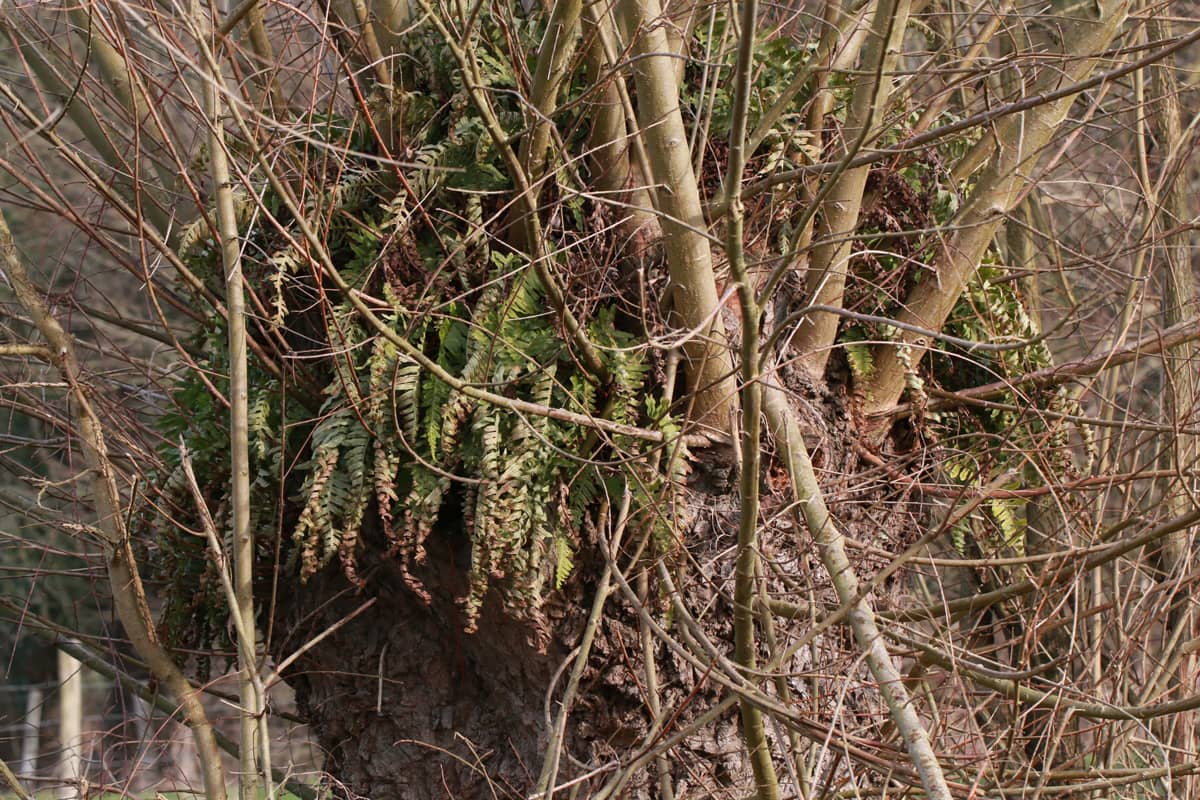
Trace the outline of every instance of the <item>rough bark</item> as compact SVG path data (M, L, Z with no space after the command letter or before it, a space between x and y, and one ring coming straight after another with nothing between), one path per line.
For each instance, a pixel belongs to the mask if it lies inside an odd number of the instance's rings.
M412 799L485 796L489 779L502 787L499 796L528 789L537 773L546 733L542 717L546 688L563 654L558 648L544 655L529 645L529 630L489 602L480 622L485 635L467 635L453 598L466 588L449 552L431 551L431 574L424 578L434 597L428 609L405 586L401 575L382 563L371 578L370 590L379 599L375 606L305 653L285 676L296 690L298 707L313 725L326 758L325 769L338 777L343 796ZM352 612L363 600L347 590L340 573L322 574L281 605L279 619L290 638L276 645L280 657ZM457 563L465 563L467 553L461 552Z
M872 663L844 659L851 631L832 628L823 634L831 646L790 648L810 627L805 619L778 622L778 636L758 640L758 669L745 674L734 662L738 542L743 510L735 491L736 461L727 446L699 452L684 502L692 520L679 532L688 552L672 552L660 563L631 561L641 536L634 530L614 562L617 591L609 597L565 725L565 747L559 758L555 797L657 798L740 800L755 790L756 780L739 721L738 698L762 708L765 736L785 798L795 785L826 786L852 773L863 783L882 771L916 786L921 778L899 745L886 744L878 685L881 679L908 743L922 731L913 704L888 670L888 653L875 627L861 641ZM427 798L531 797L574 665L569 656L580 643L603 569L603 537L582 541L572 579L547 601L548 645L539 652L530 625L508 617L496 589L488 595L477 634L466 634L458 598L464 593L470 544L451 503L428 542L428 560L415 570L433 597L428 607L413 595L371 523L364 532L363 589L357 592L331 567L285 598L277 611L273 655L279 662L374 598L374 605L301 654L285 673L328 758L325 767L339 779L339 796L423 800ZM786 521L793 500L773 491L765 496L757 549L763 556L763 592L790 593L796 575L805 575L819 602L835 605L855 597L865 584L848 584L855 570L876 574L883 564L845 555L828 578L818 566L831 547L829 529L815 542ZM790 391L804 395L793 410L826 442L820 458L841 466L852 456L847 412L836 395L817 392L797 377ZM785 728L816 748L845 748L850 757L827 774L795 778L795 765L784 765ZM777 693L774 675L820 675L821 698L844 698L844 704L808 711L803 686L794 704ZM877 740L869 746L829 719L858 712ZM879 523L868 516L848 513L844 529L854 538L879 533ZM931 787L939 786L928 738L912 746ZM634 593L629 584L644 570L659 576L648 592ZM857 600L852 621L855 628L872 625L869 603ZM764 478L781 463L766 450L762 458ZM880 610L896 607L889 591L874 598ZM799 442L798 426L791 430L777 441ZM794 402L775 390L774 404Z
M374 605L297 658L284 676L296 690L299 709L311 722L326 757L325 769L337 777L336 796L409 800L490 797L529 797L535 790L551 728L571 666L568 656L581 639L601 568L595 549L576 567L579 577L568 584L547 611L552 636L544 652L532 645L533 629L505 613L501 598L493 591L486 601L477 634L464 633L464 617L455 599L466 591L464 566L470 549L464 534L452 522L430 538L428 559L420 575L433 598L427 607L409 589L391 560L376 561L363 570ZM629 764L654 733L643 695L644 665L640 656L635 612L614 594L598 629L567 724L565 749L560 758L557 786L579 781L579 797L592 797L612 775L617 764ZM731 708L713 725L697 733L670 755L678 798L731 797L753 782L738 728L736 710ZM337 570L324 571L280 605L276 629L288 632L272 646L279 660L363 605L364 596L349 590ZM702 674L678 663L660 643L655 645L664 711L681 727L712 707L716 698ZM654 770L638 769L618 797L656 797ZM713 636L729 638L729 615L716 614Z

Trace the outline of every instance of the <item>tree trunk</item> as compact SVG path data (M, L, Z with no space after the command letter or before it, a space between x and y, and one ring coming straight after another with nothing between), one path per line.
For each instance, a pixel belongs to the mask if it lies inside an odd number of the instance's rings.
M434 597L428 608L405 586L403 577L386 562L373 565L368 585L378 602L300 658L287 680L295 687L298 707L310 720L326 758L325 768L355 794L373 798L409 798L472 797L483 785L477 769L485 770L494 781L523 789L538 769L539 752L544 745L542 714L545 688L562 654L555 650L543 655L527 644L529 631L489 602L481 619L481 634L463 633L463 618L453 599L467 588L449 553L430 550L431 575L424 578ZM282 648L293 649L355 610L365 599L346 591L340 572L325 570L279 611L291 636ZM456 553L458 564L465 563L466 553Z
M512 619L495 589L488 593L476 634L464 633L465 618L455 599L465 594L468 544L462 531L449 527L430 536L427 563L416 571L433 597L427 607L407 587L393 560L363 561L364 593L349 592L339 570L326 568L276 610L277 629L288 633L273 646L278 660L360 608L369 594L376 603L304 653L285 676L296 691L298 710L309 719L341 797L415 799L531 796L541 772L552 722L559 712L574 649L583 633L603 563L595 542L581 548L574 575L548 607L549 644L540 651L532 624ZM566 745L559 762L556 786L579 785L578 797L594 797L653 740L636 611L617 591L609 597L566 729ZM718 721L688 738L670 756L677 798L727 796L725 792L754 785L740 734L736 706L731 705ZM679 729L720 701L712 680L657 642L653 644L662 711ZM731 497L714 492L722 478L701 487L695 502L723 509L720 529L697 528L695 554L710 565L713 578L732 594L733 554L720 551L737 532ZM652 766L635 771L614 798L658 798L658 777ZM714 641L732 641L731 604L718 597L706 629ZM728 458L713 458L719 474L729 469ZM568 788L554 795L568 798Z

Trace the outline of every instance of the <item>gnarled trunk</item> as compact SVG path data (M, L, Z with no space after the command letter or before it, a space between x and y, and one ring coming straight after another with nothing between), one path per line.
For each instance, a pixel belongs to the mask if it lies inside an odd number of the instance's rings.
M338 795L409 800L440 798L527 797L534 793L577 644L583 635L602 563L595 543L581 552L576 574L546 608L550 643L539 651L537 630L507 614L495 589L488 594L476 634L464 633L465 618L456 600L466 592L466 542L460 531L442 530L430 538L427 562L418 572L433 598L428 606L406 587L404 577L389 559L364 560L365 589L356 594L336 569L326 569L277 608L277 626L288 633L274 645L281 659L354 612L371 596L375 603L304 653L284 677L295 687L299 710L310 720ZM578 797L592 797L615 779L654 739L636 611L616 590L608 599L570 716L556 786L582 785ZM750 786L750 774L733 705L713 725L695 732L671 755L676 797L707 797L723 788ZM716 685L660 643L653 644L661 703L671 721L666 736L712 708L717 699ZM653 765L634 771L616 797L659 797ZM713 613L710 635L729 640L728 613ZM715 579L732 579L732 560L728 558L712 563ZM722 524L723 536L735 535L736 522L725 499L727 527ZM723 537L714 536L700 548L711 552Z

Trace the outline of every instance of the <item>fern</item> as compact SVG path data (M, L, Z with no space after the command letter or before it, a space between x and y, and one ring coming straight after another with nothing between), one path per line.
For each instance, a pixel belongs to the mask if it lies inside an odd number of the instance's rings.
M319 410L295 410L284 421L278 398L296 395L293 377L263 382L251 405L255 465L254 506L265 530L281 518L291 525L291 558L303 582L336 563L354 584L367 557L394 560L408 588L427 603L432 599L420 576L442 529L461 528L471 545L461 602L466 629L477 628L485 600L492 594L509 613L540 629L546 595L570 580L583 537L607 481L626 479L636 486L637 517L667 546L686 480L686 452L671 460L639 440L598 437L593 431L542 416L521 415L452 390L378 332L363 325L350 303L309 276L306 254L290 244L303 238L277 198L264 191L262 200L284 231L260 231L243 218L248 277L269 288L268 314L279 340L318 343L295 362L306 367L306 392L323 391ZM647 416L674 440L679 422L645 400L650 367L630 335L619 331L613 309L600 308L584 323L613 379L603 388L582 372L545 302L544 291L524 255L494 250L484 224L501 211L495 195L510 185L501 157L469 99L462 77L437 33L420 23L405 33L400 97L407 146L401 192L384 192L395 184L372 157L327 158L330 152L355 153L369 141L352 122L331 113L316 121L312 141L338 143L310 162L321 191L307 194L300 215L318 232L342 274L363 295L386 301L385 325L460 381L524 401L639 425ZM485 85L505 90L518 84L508 42L515 34L536 45L541 32L522 20L497 25L484 10L471 35ZM493 97L502 126L515 132L525 125L524 110L504 91ZM196 227L187 259L212 275L219 256ZM220 442L220 411L210 401L202 425ZM597 455L604 446L621 450L621 466L605 467ZM366 548L362 533L380 529L386 547ZM568 206L583 221L587 205L577 198ZM222 353L221 341L204 342L207 352ZM214 319L212 339L219 339L222 322ZM178 420L180 428L194 429L193 420ZM208 466L220 478L220 459ZM649 511L666 503L668 514ZM461 521L448 512L461 506ZM211 372L223 372L216 357Z
M574 559L575 553L568 540L560 536L555 536L554 543L556 560L555 565L555 588L560 590L566 582L574 568Z
M856 379L864 379L869 377L873 371L874 367L870 346L866 344L849 344L846 348L847 357L852 371Z
M1004 546L1020 556L1025 555L1025 538L1024 503L1020 501L1006 498L998 498L990 501L989 506L992 516L998 524L1000 533L1000 540Z
M322 565L322 560L317 548L322 530L332 530L324 502L325 488L334 476L339 456L337 449L331 447L319 452L309 464L305 487L308 500L293 531L292 537L299 550L301 580L305 581L319 570Z
M958 338L983 342L1026 342L1030 344L990 353L960 351L952 357L934 354L934 375L950 375L949 388L953 389L1020 375L1052 365L1052 358L1036 324L1027 313L1015 281L995 281L1002 274L990 254L967 288L947 323L947 331ZM1028 480L1044 481L1046 474L1068 480L1080 474L1069 455L1070 428L1066 424L1038 415L1019 414L1002 407L971 411L950 418L942 426L947 434L966 437L963 447L972 451L971 439L977 435L1002 436L1009 444L1000 452L986 443L982 449L995 453L995 461L988 466L993 475L1011 471L1020 477L1005 488L1018 489ZM971 537L983 552L1005 551L1019 555L1025 552L1027 500L1019 498L994 498L985 505L986 525L977 525ZM944 470L954 482L978 487L982 484L973 464L970 469L958 459L947 460ZM1041 406L1070 415L1074 402L1066 390L1054 389L1041 392ZM1012 391L1001 401L1010 406L1027 404L1029 399Z

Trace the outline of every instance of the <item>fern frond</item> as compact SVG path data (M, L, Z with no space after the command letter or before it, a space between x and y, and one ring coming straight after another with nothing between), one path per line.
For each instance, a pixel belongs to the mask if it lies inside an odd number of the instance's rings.
M989 508L993 517L999 526L1001 543L1019 556L1023 556L1025 552L1025 525L1023 512L1025 501L1020 499L999 498L989 501Z
M568 540L558 535L554 540L554 545L556 558L555 567L555 589L561 589L574 569L574 559L575 553Z
M319 570L322 565L318 549L318 544L323 530L329 527L323 502L324 490L336 470L339 454L336 448L328 448L318 454L309 469L305 495L308 499L293 532L293 540L300 550L300 576L303 583Z
M870 345L864 344L849 344L845 347L848 362L855 378L861 380L869 377L873 371L874 364Z

